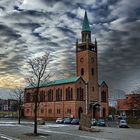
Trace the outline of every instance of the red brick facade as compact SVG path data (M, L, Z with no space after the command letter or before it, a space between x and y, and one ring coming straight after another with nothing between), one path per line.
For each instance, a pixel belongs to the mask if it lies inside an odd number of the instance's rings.
M126 99L118 99L117 102L118 106L117 104L117 109L120 110L140 110L140 94L130 94L128 95L127 95Z
M45 95L45 100L39 103L38 113L38 117L48 119L55 119L59 117L79 117L79 108L82 108L83 112L85 109L85 83L82 78L78 78L80 79L74 83L64 84L47 87L44 87L40 88L40 94L42 91ZM25 96L24 113L26 117L33 117L34 114L33 111L34 104L33 106L32 96L33 90L32 88L30 89L26 89L25 92ZM56 100L56 90L58 89L62 89L62 99L59 101ZM66 98L66 89L68 89L68 88L72 89L72 97L70 100ZM79 99L78 97L77 90L80 87L82 87L83 91L83 98ZM53 92L53 99L52 101L48 101L48 96L47 98L48 91L51 89ZM28 99L29 95L28 97L27 94L30 94L30 99Z
M85 112L89 113L95 117L107 117L108 115L108 88L104 81L99 87L98 83L98 72L97 51L97 42L93 43L91 41L91 32L89 31L82 31L82 42L80 43L79 44L77 40L76 47L76 76L80 78L76 81L68 83L57 84L52 86L40 87L40 94L42 94L40 97L40 101L38 113L38 117L44 118L47 119L55 119L59 117L65 118L66 117L72 117L79 118L82 112L87 113ZM25 96L24 113L26 117L33 117L34 113L33 112L33 101L32 97L34 90L33 88L26 88L25 91ZM101 101L102 96L103 92L105 92L106 100ZM89 30L89 26L87 29ZM99 91L100 88L100 93Z
M105 117L107 117L109 112L108 108L109 109L108 105L109 107L108 102L108 87L105 82L101 82L103 83L100 85L100 104L101 102L100 113L101 113L100 116Z

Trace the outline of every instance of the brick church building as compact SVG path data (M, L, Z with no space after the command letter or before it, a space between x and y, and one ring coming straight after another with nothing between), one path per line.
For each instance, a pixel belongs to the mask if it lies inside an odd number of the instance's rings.
M64 117L69 117L80 118L80 114L83 113L88 113L92 115L92 117L96 118L103 117L108 117L108 87L106 83L102 82L100 86L98 83L98 72L97 49L97 42L95 38L94 44L91 40L91 32L88 20L87 13L85 12L81 35L81 42L76 41L76 75L75 77L71 77L59 80L57 80L45 83L40 87L39 91L40 104L39 102L38 116L39 118L43 118L49 120L53 120L59 117L66 118ZM32 94L34 93L35 89L32 87L27 87L25 90L25 94L24 113L25 117L32 117L34 116L33 107L33 103Z

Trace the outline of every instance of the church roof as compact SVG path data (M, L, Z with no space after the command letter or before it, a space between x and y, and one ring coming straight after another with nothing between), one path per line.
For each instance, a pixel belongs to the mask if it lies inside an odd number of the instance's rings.
M86 10L85 12L84 19L82 27L82 31L91 31L90 28L88 19Z
M48 82L40 84L40 87L45 87L57 85L64 84L73 83L80 79L80 77L70 77L68 78L62 79ZM26 88L33 88L37 86L35 85L34 87L31 85L30 85Z
M107 88L108 86L105 81L103 81L100 86L105 85Z

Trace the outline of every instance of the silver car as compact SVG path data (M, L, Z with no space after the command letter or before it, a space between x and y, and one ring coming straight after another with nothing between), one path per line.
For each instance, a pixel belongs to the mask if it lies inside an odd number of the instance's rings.
M120 120L119 125L120 128L129 128L127 123L126 120Z
M64 121L64 119L62 118L57 118L56 121L56 123L62 124Z

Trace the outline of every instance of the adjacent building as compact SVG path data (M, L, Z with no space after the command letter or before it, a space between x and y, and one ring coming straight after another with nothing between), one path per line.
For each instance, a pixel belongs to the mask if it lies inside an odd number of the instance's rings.
M139 103L140 99L140 94L127 94L125 99L118 99L117 104L118 102L117 110L119 111L120 115L125 115L131 117L138 117L139 119L140 115L140 101Z
M93 44L91 37L91 31L88 20L87 13L85 12L81 35L81 41L80 43L77 39L76 44L76 76L74 77L64 78L66 79L57 80L45 83L40 87L40 91L39 96L40 101L38 113L38 117L53 120L51 119L55 119L59 117L71 117L80 118L80 114L83 113L88 113L92 115L92 117L96 118L103 117L107 117L108 115L108 87L104 80L100 86L98 83L98 71L97 48L97 43L96 38ZM24 116L28 117L33 117L34 115L33 108L34 106L33 101L33 97L35 90L35 88L31 87L27 87L25 90Z
M18 110L14 108L16 107L13 107L17 105L17 100L13 99L0 99L0 111L14 111Z

